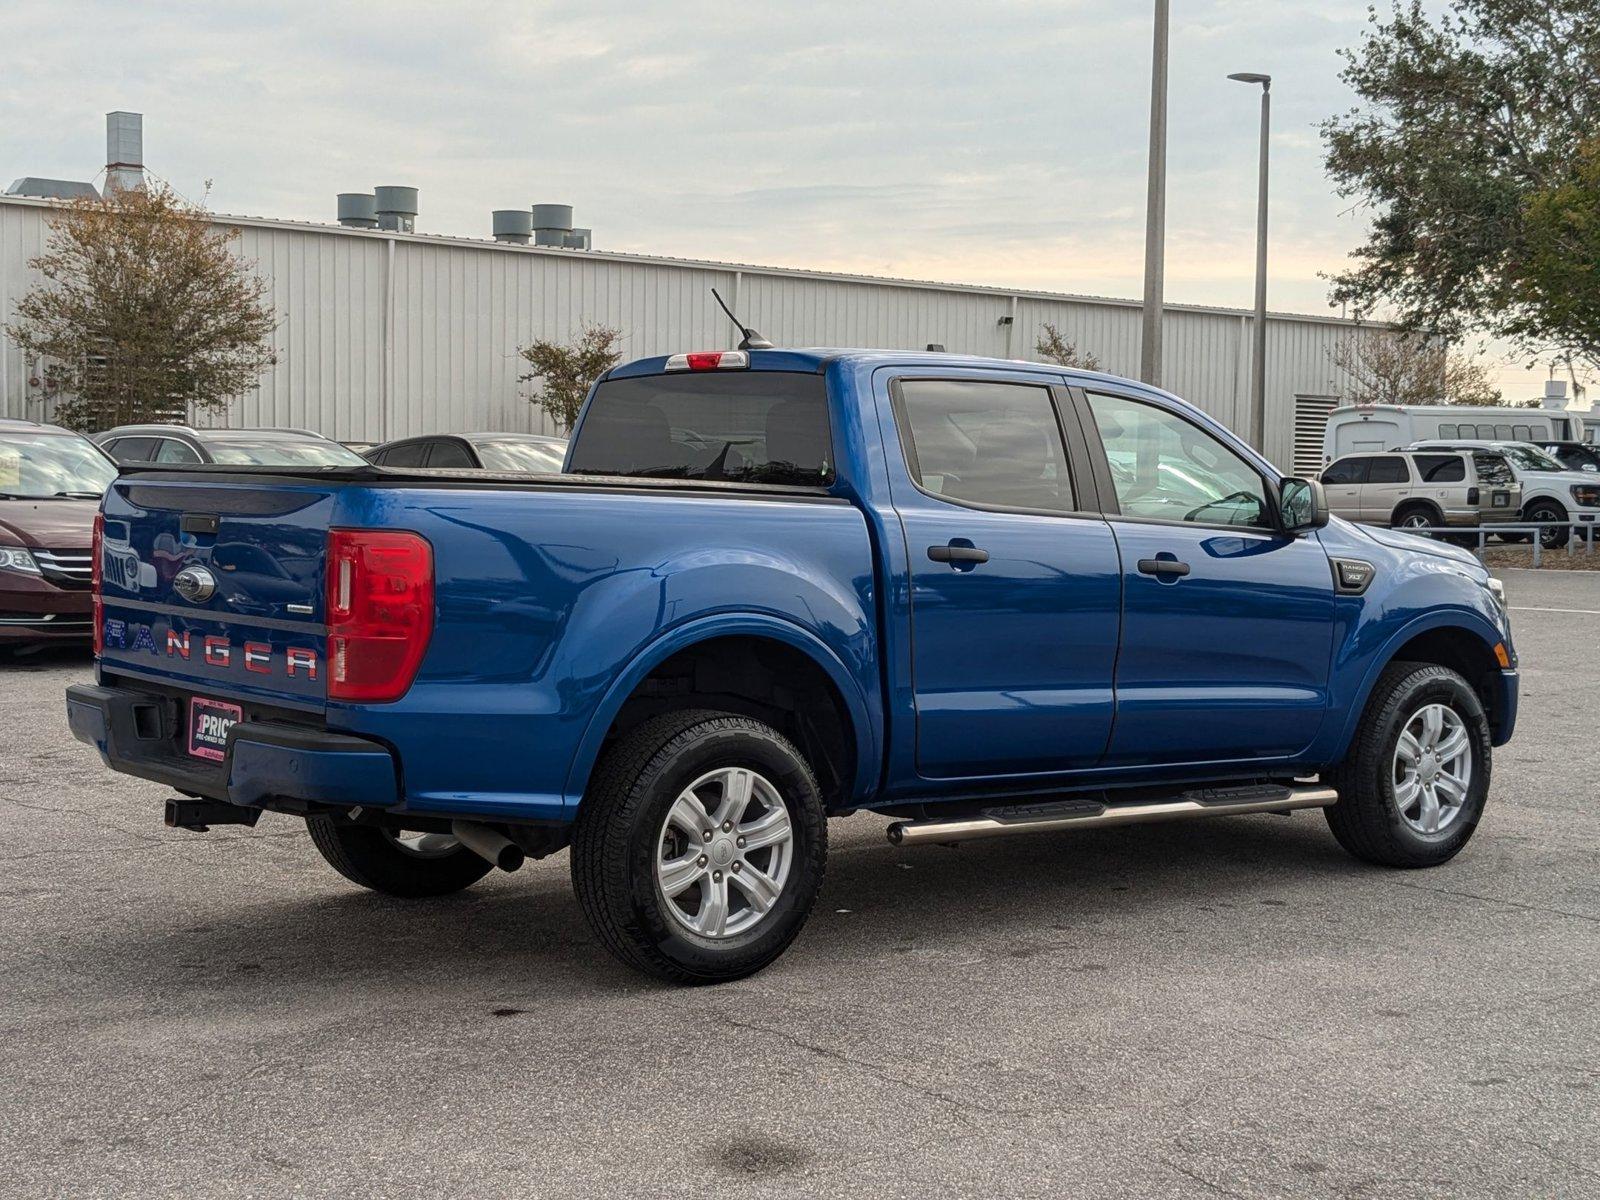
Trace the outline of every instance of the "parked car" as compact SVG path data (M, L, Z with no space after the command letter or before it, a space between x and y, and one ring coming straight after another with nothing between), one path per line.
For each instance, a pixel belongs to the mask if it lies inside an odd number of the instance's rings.
M1600 522L1600 479L1590 473L1568 470L1556 459L1534 445L1522 442L1486 441L1461 442L1423 441L1406 448L1414 450L1489 450L1502 454L1522 489L1521 520L1531 523L1550 523L1539 534L1541 543L1548 548L1565 546L1570 538L1572 524L1582 527ZM1600 537L1598 528L1595 533L1580 535Z
M91 534L103 493L117 475L117 467L88 439L60 427L27 421L0 419L0 645L13 647L59 641L88 641L91 634Z
M1581 471L1587 473L1600 473L1600 448L1587 442L1569 441L1551 441L1535 443L1542 450L1562 464L1566 469Z
M560 473L566 453L567 439L551 436L515 433L465 433L414 437L386 443L367 452L364 457L376 465L406 468L454 468L477 469L508 473Z
M152 463L176 466L202 464L327 467L364 465L364 458L339 443L311 431L273 428L202 429L170 424L124 425L97 435L96 440L119 464Z
M1473 527L1519 520L1522 491L1503 455L1493 451L1442 450L1422 453L1351 454L1338 459L1320 474L1331 513L1349 520L1414 530L1451 526Z
M97 682L68 689L70 727L115 769L174 786L166 821L187 829L253 823L264 809L301 815L326 860L354 884L392 895L437 896L568 845L578 902L598 940L631 966L683 983L737 979L773 961L798 933L819 893L831 817L867 808L896 818L889 836L904 845L1213 815L1324 808L1335 837L1356 857L1396 867L1436 866L1461 850L1485 811L1492 755L1514 732L1519 675L1503 593L1473 556L1454 546L1330 518L1317 482L1287 477L1211 418L1160 389L1096 373L957 355L872 351L747 350L650 358L611 369L590 392L562 475L518 479L359 469L254 476L128 468L104 509ZM225 587L222 545L277 565L272 591ZM171 585L136 586L158 546L183 556Z
M1419 441L1498 441L1541 442L1567 439L1582 440L1586 435L1584 415L1544 409L1376 404L1337 407L1330 415L1324 432L1324 463L1329 463L1349 453L1391 451Z

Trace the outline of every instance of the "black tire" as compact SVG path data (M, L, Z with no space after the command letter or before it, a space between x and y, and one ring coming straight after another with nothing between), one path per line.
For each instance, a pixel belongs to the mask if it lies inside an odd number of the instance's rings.
M1427 529L1412 530L1407 523L1420 518L1423 526L1438 526L1443 524L1442 514L1428 505L1413 503L1401 505L1391 516L1391 528L1400 529L1415 532L1417 536L1432 536Z
M815 776L800 751L777 731L752 718L708 710L688 710L653 718L624 736L601 760L587 790L575 824L571 854L572 883L585 918L603 945L623 963L661 979L682 984L718 983L750 976L775 960L798 935L820 891L826 860L826 816ZM771 908L747 930L718 938L701 937L671 913L656 871L667 814L684 789L705 774L727 767L748 767L773 785L787 811L792 839L787 878Z
M1545 522L1565 522L1569 520L1569 513L1557 503L1549 500L1536 500L1526 507L1523 514L1523 520L1530 523ZM1546 549L1557 549L1565 547L1571 535L1570 527L1540 529L1538 533L1542 546Z
M379 827L337 821L330 816L308 816L307 825L312 841L324 858L344 877L357 885L391 896L406 898L436 897L451 894L470 886L492 869L490 863L464 846L457 845L453 850L423 855L406 849Z
M1359 728L1345 761L1326 778L1340 794L1339 802L1323 811L1338 842L1355 857L1378 865L1406 868L1437 866L1454 857L1470 839L1482 815L1489 790L1492 765L1490 727L1480 699L1461 674L1434 664L1398 662L1390 664L1381 675L1362 715ZM1402 815L1395 794L1395 753L1402 731L1418 711L1429 704L1443 704L1458 714L1465 727L1472 759L1472 776L1459 812L1448 825L1430 836L1417 831Z

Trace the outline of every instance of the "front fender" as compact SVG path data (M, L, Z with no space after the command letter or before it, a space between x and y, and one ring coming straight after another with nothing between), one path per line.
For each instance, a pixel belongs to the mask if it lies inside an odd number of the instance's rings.
M842 660L817 635L787 619L764 613L726 612L695 619L664 632L641 650L615 679L599 703L579 743L567 776L564 801L569 810L575 810L583 795L609 729L636 688L656 667L677 653L700 643L727 636L763 637L782 642L804 653L826 673L845 702L856 747L857 769L852 791L856 799L868 799L876 781L881 752L874 704Z

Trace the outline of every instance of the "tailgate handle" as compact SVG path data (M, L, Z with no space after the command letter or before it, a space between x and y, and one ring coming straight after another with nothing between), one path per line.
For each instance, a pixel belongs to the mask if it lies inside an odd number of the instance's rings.
M220 519L217 514L187 513L180 517L180 530L184 533L211 535L218 533L220 525Z

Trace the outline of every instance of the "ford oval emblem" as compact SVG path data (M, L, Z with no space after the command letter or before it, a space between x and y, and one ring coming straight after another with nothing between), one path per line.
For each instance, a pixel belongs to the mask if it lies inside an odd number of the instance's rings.
M216 590L216 579L208 568L201 566L189 566L180 571L173 580L173 587L181 597L192 603L201 603L212 597Z

